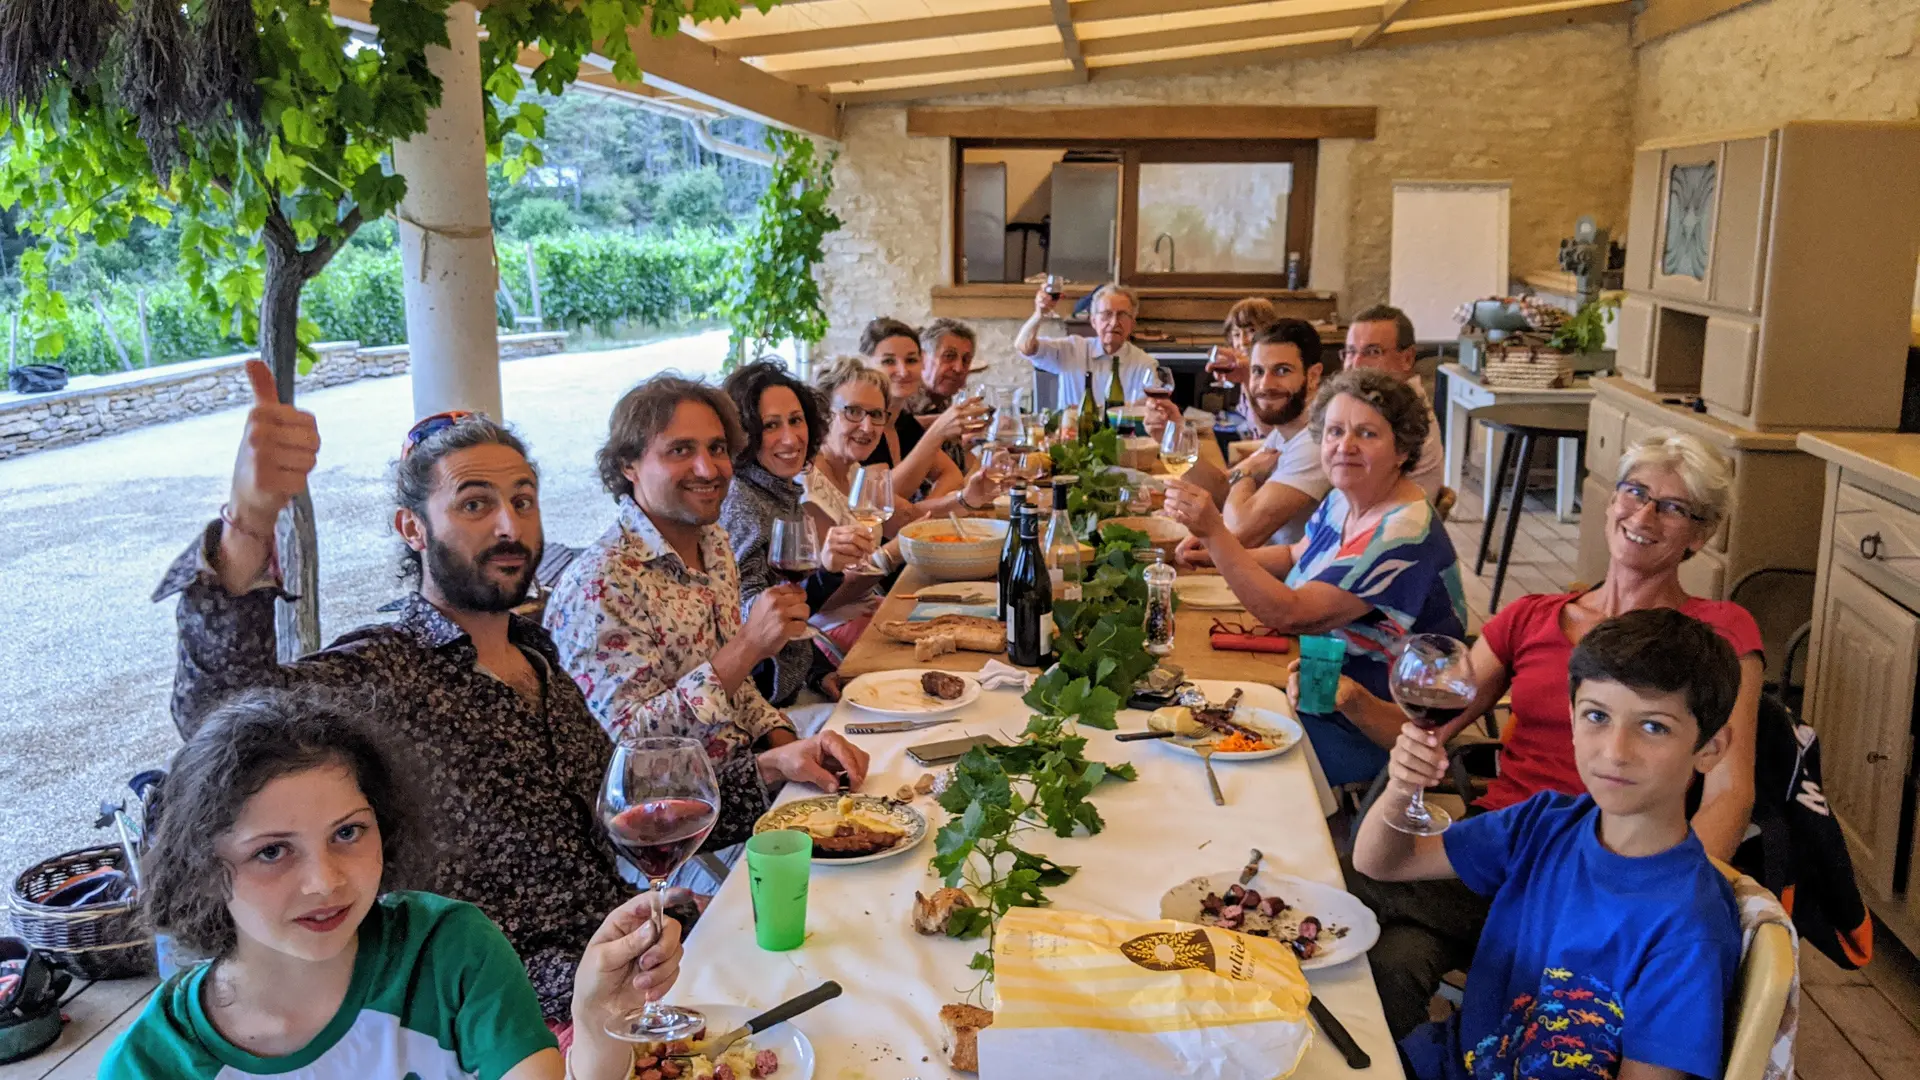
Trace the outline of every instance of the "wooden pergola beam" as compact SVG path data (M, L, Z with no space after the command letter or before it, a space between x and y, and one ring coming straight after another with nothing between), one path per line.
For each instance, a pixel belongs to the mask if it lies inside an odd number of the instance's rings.
M1403 14L1410 5L1413 0L1384 0L1378 20L1357 30L1352 40L1353 49L1362 49L1370 46Z
M1753 0L1647 0L1643 10L1632 20L1631 43L1635 48L1657 39L1683 30L1755 1Z
M956 53L934 56L806 68L774 69L772 74L797 85L813 87L913 75L952 72L976 72L986 68L996 68L1023 64L1059 61L1063 55L1058 44L1041 44L979 53Z
M643 74L638 83L613 78L610 74L583 70L580 81L604 90L623 92L638 98L678 97L721 112L749 117L771 125L834 139L839 138L839 108L825 97L792 84L681 33L656 39L645 27L629 29L628 36ZM371 5L367 0L330 0L330 10L336 21L361 28L372 28ZM484 8L488 0L467 0L477 8Z
M1378 109L1372 106L1174 106L1116 106L924 107L907 109L906 133L913 136L1018 139L1268 139L1373 138L1376 130Z
M1059 35L1063 54L1071 64L1074 72L1082 82L1087 79L1087 66L1075 28L1069 0L1049 0L1055 26Z
M1034 6L925 18L874 22L811 30L712 38L709 44L734 57L762 57L1017 30L1050 28L1054 25L1051 10Z

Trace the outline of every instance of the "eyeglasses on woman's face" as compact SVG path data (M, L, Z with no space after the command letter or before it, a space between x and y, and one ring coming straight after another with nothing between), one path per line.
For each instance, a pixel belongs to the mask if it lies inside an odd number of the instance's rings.
M857 426L869 420L876 425L884 424L886 413L885 408L871 409L853 403L836 402L834 408L836 414L853 426Z
M1616 484L1616 492L1624 508L1630 514L1637 513L1650 503L1655 507L1657 515L1662 519L1673 523L1688 522L1704 525L1708 519L1685 500L1666 498L1655 498L1646 486L1633 480L1624 480Z

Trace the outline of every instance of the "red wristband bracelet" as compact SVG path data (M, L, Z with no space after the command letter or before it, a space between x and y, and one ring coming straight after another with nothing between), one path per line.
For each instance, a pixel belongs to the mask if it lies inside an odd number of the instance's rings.
M226 503L221 506L219 517L224 524L240 534L256 541L271 550L275 548L277 542L274 533L262 534L246 527L238 522L233 513L230 503Z

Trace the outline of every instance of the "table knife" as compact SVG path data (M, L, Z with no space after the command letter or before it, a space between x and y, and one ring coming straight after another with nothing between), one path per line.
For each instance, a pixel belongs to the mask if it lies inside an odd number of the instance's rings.
M1176 733L1170 730L1163 731L1157 730L1121 733L1115 736L1117 742L1127 742L1156 739L1172 738Z
M741 1039L793 1018L841 995L842 989L838 982L828 981L811 990L750 1019L742 1026L705 1042L698 1050L701 1054L715 1060Z
M1338 1019L1330 1012L1317 996L1310 996L1308 1007L1310 1014L1326 1034L1335 1047L1341 1052L1350 1068L1358 1070L1368 1069L1371 1065L1370 1056L1364 1052Z
M924 720L904 720L850 723L844 729L847 734L856 735L895 733L913 731L956 722L960 717L950 716L945 718Z
M1251 849L1248 862L1239 876L1238 883L1244 888L1257 875L1263 856L1262 852L1257 849Z

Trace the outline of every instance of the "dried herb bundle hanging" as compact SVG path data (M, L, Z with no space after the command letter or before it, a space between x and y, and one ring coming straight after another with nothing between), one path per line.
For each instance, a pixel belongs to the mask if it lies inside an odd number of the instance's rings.
M157 176L167 177L181 157L178 128L198 116L192 77L196 60L189 25L177 0L135 0L125 35L125 57L119 83L123 104L136 118L140 136L147 146Z
M255 82L258 27L250 0L203 0L196 28L200 55L194 70L194 96L197 107L197 121L208 122L219 115L223 107L231 107L234 118L256 132L260 127L260 92Z
M87 81L103 62L122 13L116 0L0 0L0 102L11 112L36 106L56 76L75 84Z

